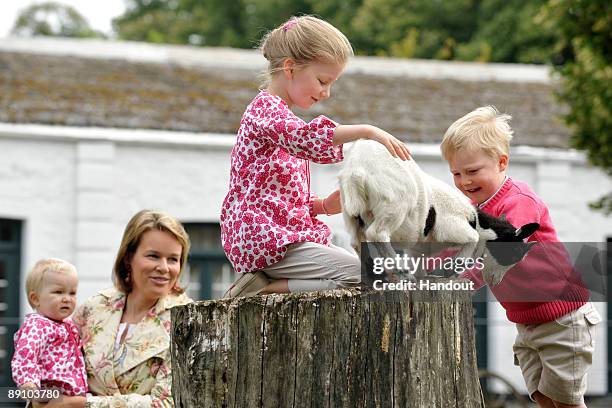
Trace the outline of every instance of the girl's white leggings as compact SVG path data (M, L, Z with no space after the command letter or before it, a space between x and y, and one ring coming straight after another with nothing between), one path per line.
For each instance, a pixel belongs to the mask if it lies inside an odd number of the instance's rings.
M361 281L361 266L359 257L340 247L331 244L327 246L310 242L302 242L289 245L283 259L279 262L264 269L263 272L272 279L288 279L289 292L300 292L353 287L358 286Z

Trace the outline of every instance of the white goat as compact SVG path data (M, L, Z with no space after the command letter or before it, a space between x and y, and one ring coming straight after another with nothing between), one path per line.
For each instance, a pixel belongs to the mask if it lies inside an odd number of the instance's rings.
M339 176L340 189L344 220L352 239L352 245L359 252L360 242L402 242L406 243L435 242L459 244L462 248L457 257L477 257L483 255L488 246L487 242L521 242L538 228L539 224L528 224L517 229L505 220L496 218L477 210L463 194L451 186L423 172L414 160L404 161L392 157L383 145L372 141L361 140L353 144ZM531 245L524 244L509 252L500 251L488 252L500 267L488 267L482 275L489 284L498 284L507 270L525 256Z

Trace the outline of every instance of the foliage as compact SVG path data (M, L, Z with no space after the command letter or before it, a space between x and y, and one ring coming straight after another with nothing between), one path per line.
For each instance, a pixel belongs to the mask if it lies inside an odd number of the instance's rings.
M443 1L413 0L364 0L353 23L359 39L364 42L363 51L368 54L404 57L454 59L454 50L458 43L468 41L474 33L477 7L477 2L472 0Z
M457 46L457 59L513 63L545 63L549 61L555 40L554 35L536 20L540 9L546 0L488 0L481 2L478 11L478 15L473 24L477 25L474 35L466 42Z
M181 13L176 10L176 2L170 2L162 0L126 0L127 10L123 15L113 20L113 24L114 30L118 32L119 38L128 40L152 42L153 43L185 43L189 40L185 38L183 33L192 18L188 15Z
M539 20L557 33L556 56L556 71L560 77L561 86L557 94L559 99L568 106L568 111L564 118L572 133L571 143L577 148L585 150L591 163L602 168L612 177L612 86L612 5L607 0L550 0L542 12ZM612 191L592 205L608 214L612 213Z
M103 37L104 35L91 29L87 21L80 13L70 6L55 2L44 2L46 3L35 4L20 12L10 34L23 37L40 36L84 37Z
M357 54L423 58L455 59L481 61L545 63L554 40L533 21L538 9L546 0L288 0L127 0L128 11L113 22L121 39L184 44L251 48L257 44L262 35L293 15L314 14L325 18L344 32L351 41Z
M114 26L120 38L130 40L212 46L224 46L244 48L252 48L257 45L263 34L294 15L312 13L327 9L327 2L322 1L278 0L205 0L127 0L128 11L114 21ZM355 0L348 0L347 5ZM335 0L336 6L341 3Z

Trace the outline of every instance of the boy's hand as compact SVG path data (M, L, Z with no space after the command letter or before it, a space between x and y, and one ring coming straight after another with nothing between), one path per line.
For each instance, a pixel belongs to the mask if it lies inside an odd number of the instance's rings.
M371 140L376 141L384 145L393 157L398 157L403 160L409 160L411 156L409 149L405 145L405 144L395 137L387 132L379 128L372 126L372 131L368 138Z
M492 255L488 254L483 257L482 264L483 264L482 271L482 275L483 279L490 288L500 283L509 269L515 265L503 266L498 263Z

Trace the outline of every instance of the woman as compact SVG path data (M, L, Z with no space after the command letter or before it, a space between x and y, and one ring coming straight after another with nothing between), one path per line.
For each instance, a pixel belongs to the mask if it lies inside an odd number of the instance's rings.
M66 397L60 403L62 407L174 407L171 391L171 367L169 346L170 308L191 302L178 282L189 251L189 237L180 223L166 214L148 210L143 210L135 215L126 227L114 266L113 275L114 287L102 291L88 300L77 311L74 320L81 328L89 388L93 396L83 397Z

